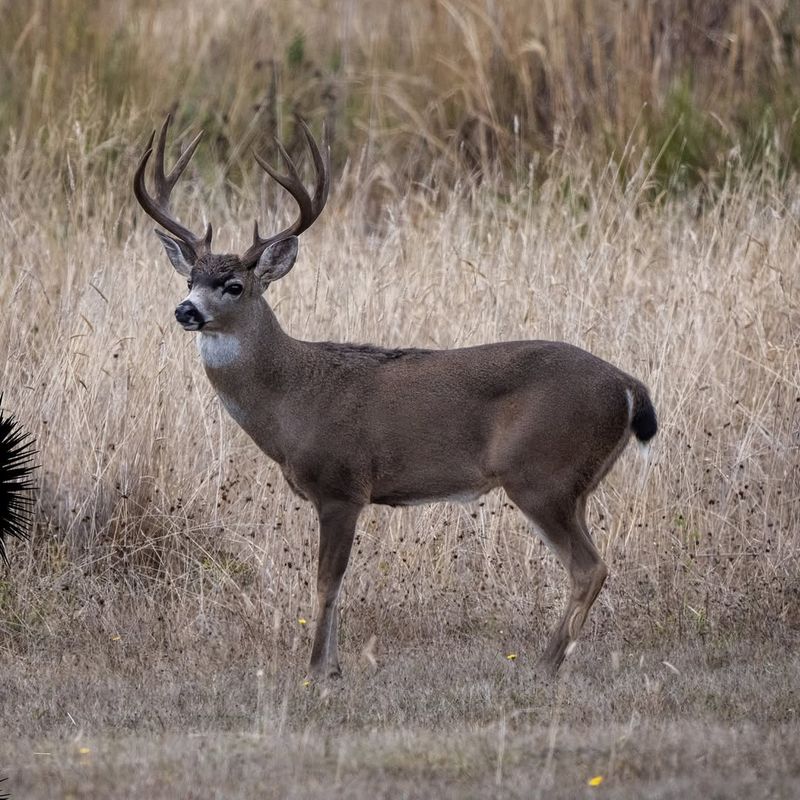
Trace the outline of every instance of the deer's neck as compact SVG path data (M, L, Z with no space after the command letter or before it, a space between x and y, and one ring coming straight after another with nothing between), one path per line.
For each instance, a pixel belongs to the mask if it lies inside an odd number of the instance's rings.
M301 347L299 343L283 331L267 302L261 300L250 314L237 322L237 326L224 332L200 332L198 336L198 348L207 376L227 410L264 451L277 460L289 444L285 441L285 419L281 415L282 401L293 389Z
M280 390L282 382L286 379L295 347L298 343L283 331L272 310L262 297L246 316L237 319L235 326L223 332L201 331L198 335L198 349L208 376L215 388L229 392L255 381L275 384L274 388Z

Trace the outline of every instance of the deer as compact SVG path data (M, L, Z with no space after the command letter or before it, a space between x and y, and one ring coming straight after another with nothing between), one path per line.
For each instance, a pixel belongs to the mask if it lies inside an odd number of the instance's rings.
M285 277L296 263L299 236L310 228L325 208L330 186L330 141L325 128L321 148L305 122L297 118L316 174L313 196L305 186L294 162L278 139L274 139L287 173L281 174L253 150L257 165L293 198L299 211L289 227L263 238L255 221L252 244L240 255L212 252L212 224L196 236L170 212L170 195L201 141L202 129L182 152L169 174L165 172L166 139L171 118L167 115L155 143L151 195L144 176L153 151L155 130L150 136L133 178L134 195L145 212L163 229L155 230L174 269L187 280L189 293L175 308L175 318L185 331L196 332L199 355L207 377L227 412L282 472L292 492L315 506L320 534L316 582L317 608L308 677L318 680L341 677L338 644L339 596L361 512L369 504L404 506L445 501L470 501L500 487L523 513L566 570L570 584L565 608L538 663L545 675L554 675L573 646L609 573L585 520L587 500L615 463L632 435L643 445L653 439L659 425L646 385L591 353L569 343L537 340L504 342L454 349L397 348L296 339L283 330L265 295L271 284Z

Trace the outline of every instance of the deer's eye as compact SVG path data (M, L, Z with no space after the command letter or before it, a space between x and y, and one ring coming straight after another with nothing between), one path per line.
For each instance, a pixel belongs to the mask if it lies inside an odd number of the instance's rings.
M238 296L242 293L243 289L243 285L239 283L232 283L225 286L223 292L230 294L234 296Z
M190 292L192 288L192 280L190 279L188 280L187 281L187 286L189 290Z

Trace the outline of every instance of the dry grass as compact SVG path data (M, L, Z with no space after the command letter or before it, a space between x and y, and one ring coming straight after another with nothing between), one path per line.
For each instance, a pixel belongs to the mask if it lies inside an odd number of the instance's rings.
M610 174L595 181L575 167L546 181L533 193L522 187L502 195L487 187L459 196L439 211L423 192L409 192L387 209L380 234L365 234L358 200L334 202L304 243L299 264L271 295L280 320L296 336L442 347L531 336L567 340L588 348L648 381L660 411L662 430L644 485L634 453L628 454L593 507L594 524L619 586L615 604L624 617L646 607L638 636L759 624L765 614L796 626L798 357L797 230L790 209L793 189L742 180L698 213L690 199L662 206L639 201L645 173L621 189ZM146 221L134 212L122 169L102 185L74 160L75 198L66 209L37 202L47 188L11 183L3 201L3 296L8 307L0 328L7 402L37 435L42 453L41 496L33 547L18 550L10 601L22 629L40 624L37 607L49 602L38 583L43 572L79 570L58 595L62 602L94 580L99 598L125 581L134 593L143 582L179 615L189 596L217 604L227 613L264 620L310 615L313 592L309 587L315 535L312 511L289 496L279 474L222 413L196 360L192 339L173 324L172 307L184 288L167 265ZM457 597L458 617L538 613L554 603L552 581L535 592L546 556L502 496L490 496L483 506L399 512L374 510L363 517L349 601L423 609L433 597ZM229 201L217 190L208 203L225 247L258 205L247 194ZM188 218L200 219L200 198L188 193ZM82 620L106 618L108 607L82 610Z
M575 796L589 791L617 796L789 796L797 776L797 646L800 627L800 285L797 184L769 159L749 171L740 164L713 190L687 190L669 200L653 197L658 163L630 149L624 161L587 162L581 146L543 162L524 158L514 179L461 180L453 191L391 181L392 148L361 156L357 137L383 130L362 116L352 144L339 128L340 162L351 147L355 162L346 166L325 215L303 239L298 266L270 292L279 318L294 336L442 347L513 338L559 338L584 346L647 381L660 414L661 431L645 473L632 447L597 494L590 519L612 574L563 681L549 688L533 677L532 665L563 596L563 573L499 493L479 504L398 511L371 508L362 516L343 603L344 683L325 697L302 686L314 601L315 522L311 510L291 495L278 472L225 416L202 374L191 339L174 324L172 309L184 290L130 194L131 173L146 133L175 94L172 75L145 94L164 67L132 46L123 75L131 87L116 97L102 81L76 80L68 93L59 82L95 51L81 39L72 51L57 36L49 49L39 42L41 66L21 107L7 91L0 106L8 123L0 152L0 357L4 401L39 439L41 488L31 544L9 546L14 568L0 575L0 721L9 739L0 744L0 769L15 796L248 796L291 796L342 795ZM214 139L175 203L187 221L214 220L221 248L241 246L255 212L270 226L286 213L245 165L253 87L244 78L240 92L225 83L231 101L227 143ZM172 56L195 90L210 73L210 52L230 18L198 2ZM95 44L108 41L118 13L164 56L173 6L141 1L103 6ZM41 29L35 26L3 51L23 75ZM203 118L208 107L188 93L183 119ZM67 23L68 3L34 5ZM204 30L197 59L186 58L192 31ZM320 9L307 24L320 32L327 18ZM608 781L593 791L584 782L598 772ZM432 169L452 169L446 152ZM383 142L403 149L402 135Z
M62 210L35 201L40 194L23 184L2 202L2 346L6 400L40 439L41 496L31 545L13 547L14 566L1 581L4 674L16 685L3 709L4 726L22 736L2 758L19 792L40 797L55 785L78 796L103 796L127 774L134 792L175 781L189 792L223 774L217 796L251 796L266 779L263 764L275 764L275 796L323 793L334 773L345 796L387 791L414 797L441 790L527 794L531 781L547 780L542 796L570 796L590 772L608 770L630 718L645 719L611 793L677 796L694 782L745 796L760 785L785 796L796 765L783 743L797 735L795 685L798 614L798 232L788 210L792 191L744 181L698 213L691 200L653 207L637 201L641 183L598 182L573 167L570 195L564 197L566 174L504 198L485 187L436 209L424 193L409 192L388 209L380 235L364 233L358 201L333 200L324 220L304 240L300 264L272 293L279 316L294 335L444 346L527 336L566 339L590 348L650 382L663 425L644 483L634 450L626 454L591 506L592 523L612 572L562 690L579 711L563 729L556 724L558 704L524 667L522 684L508 688L506 652L530 664L563 596L563 574L500 494L478 505L401 511L371 509L362 517L344 599L345 684L337 701L311 702L299 687L308 651L308 631L296 620L313 617L314 517L289 491L277 471L222 413L198 365L192 341L170 319L182 290L143 218L121 229L116 221L134 216L115 176L105 189ZM507 777L494 784L500 721L532 706L538 717L507 742ZM215 193L210 201L224 241L255 202ZM666 722L662 699L651 701L647 682L668 680L676 652L682 678ZM259 735L257 670L265 669L263 691L282 722ZM741 685L733 699L707 660L719 651ZM102 208L90 227L68 221L83 201ZM623 682L608 681L611 647L630 665ZM379 672L371 679L359 659L373 636ZM654 647L656 677L635 665ZM82 767L75 743L102 754ZM46 768L31 752L52 751L58 755ZM605 713L628 708L609 730ZM205 731L210 738L185 739L185 729ZM548 751L554 729L565 743ZM199 218L199 196L185 200ZM724 790L731 769L737 791ZM575 688L576 673L592 688Z
M99 3L95 0L1 0L4 23L0 33L0 123L40 146L50 124L73 125L77 106L92 114L100 103L110 110L97 121L106 140L119 135L121 120L130 109L175 109L183 121L202 122L211 133L217 164L238 181L251 141L270 142L261 131L283 130L293 110L329 120L336 131L335 160L357 167L360 177L388 191L397 172L421 181L433 163L451 175L463 169L487 170L499 163L512 173L524 173L531 155L582 147L595 156L637 160L644 149L663 153L657 176L661 187L718 180L741 160L759 165L763 159L780 169L800 164L798 69L800 65L800 13L795 3L779 0L751 3L721 0L633 3L623 6L616 0L416 0L400 3L383 0L284 0L278 4L231 0L222 6L215 0L123 0ZM114 143L103 157L114 158Z

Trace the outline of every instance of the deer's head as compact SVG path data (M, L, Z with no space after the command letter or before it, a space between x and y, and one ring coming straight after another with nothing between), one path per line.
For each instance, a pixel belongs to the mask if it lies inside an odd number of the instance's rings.
M168 232L155 229L175 270L187 279L190 294L175 309L176 320L187 330L222 331L229 328L247 305L262 294L270 284L286 275L295 263L298 247L298 236L316 220L326 203L330 179L329 144L325 133L321 151L306 124L298 119L306 139L316 170L316 184L313 199L304 187L295 165L279 141L275 141L289 173L279 174L257 154L253 153L260 167L290 193L297 203L300 213L289 227L267 238L260 238L257 221L254 226L253 243L243 254L218 254L211 251L212 227L209 223L203 236L196 236L173 217L169 209L170 194L194 153L202 136L202 130L181 155L169 174L165 174L164 161L166 138L170 120L168 115L158 136L153 174L155 193L150 196L145 185L145 170L153 150L155 131L151 136L134 176L134 192L141 207Z

